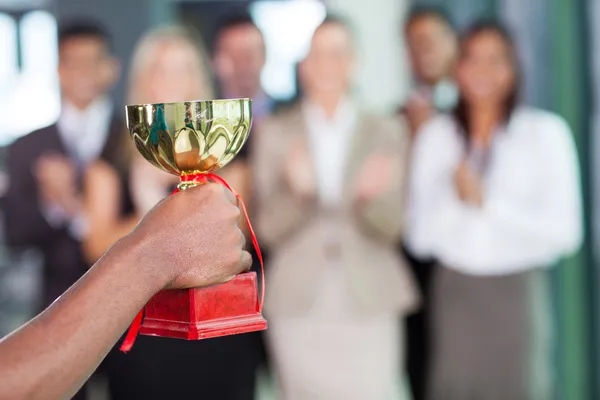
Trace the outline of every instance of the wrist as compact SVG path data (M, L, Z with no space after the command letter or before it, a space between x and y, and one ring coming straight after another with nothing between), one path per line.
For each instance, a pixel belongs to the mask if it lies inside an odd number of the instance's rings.
M145 288L151 296L164 289L172 279L169 273L169 269L162 265L148 251L148 246L144 243L144 239L138 237L134 232L118 240L109 250L110 256L118 259L118 263L126 265L127 270L132 272L132 277L137 285Z

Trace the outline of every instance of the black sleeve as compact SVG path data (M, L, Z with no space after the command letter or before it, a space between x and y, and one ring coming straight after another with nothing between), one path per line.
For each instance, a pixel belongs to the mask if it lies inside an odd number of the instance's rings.
M37 190L37 186L32 169L37 160L30 138L26 137L17 141L9 148L7 158L7 167L9 179L9 188L4 201L4 208L6 227L7 243L12 246L31 246L40 247L44 245L45 241L52 237L56 232L48 223L40 211Z

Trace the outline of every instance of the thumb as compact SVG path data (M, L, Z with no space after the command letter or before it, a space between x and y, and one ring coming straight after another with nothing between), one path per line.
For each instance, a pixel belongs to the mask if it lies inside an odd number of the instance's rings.
M231 275L225 277L218 282L221 283L225 283L230 281L235 278L236 275L249 271L252 265L252 256L246 251L242 251L239 263L235 268Z
M242 253L239 264L237 273L241 273L249 271L252 266L252 257L249 252L244 250Z

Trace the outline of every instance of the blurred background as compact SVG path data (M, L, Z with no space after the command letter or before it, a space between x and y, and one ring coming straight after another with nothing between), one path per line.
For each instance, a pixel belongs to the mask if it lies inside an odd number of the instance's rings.
M600 199L600 104L596 101L600 88L600 2L592 0L281 0L102 0L0 0L0 170L5 171L4 161L11 144L31 132L55 123L61 114L62 104L57 70L59 61L59 27L63 21L94 20L104 27L112 39L112 52L121 65L122 75L109 93L116 111L122 110L128 99L128 73L136 43L150 29L164 25L180 24L197 30L209 54L214 54L219 22L233 12L246 11L263 36L267 57L259 80L264 93L278 103L289 103L299 96L297 65L308 53L314 31L331 11L351 24L356 44L358 66L354 91L362 110L379 114L393 114L406 101L414 86L405 34L405 20L415 6L443 8L459 32L479 18L494 18L504 22L514 37L522 74L522 103L557 113L567 121L577 147L581 174L585 240L579 251L563 260L550 273L556 347L552 360L556 372L556 399L581 400L600 398L600 298L597 294L600 283L600 214L595 206ZM38 249L6 246L4 238L0 238L0 337L30 318L39 308L43 275L43 255ZM4 196L10 184L7 172L0 176L0 196ZM94 396L105 396L101 383ZM263 389L260 396L271 396L270 389Z

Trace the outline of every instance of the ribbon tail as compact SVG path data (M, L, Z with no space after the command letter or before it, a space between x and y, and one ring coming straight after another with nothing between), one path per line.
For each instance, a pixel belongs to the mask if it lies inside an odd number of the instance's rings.
M255 232L250 221L246 206L241 197L225 180L217 175L213 174L208 174L208 177L220 183L233 193L237 199L239 203L241 209L244 215L247 226L250 233L251 238L253 246L257 254L259 261L261 269L261 293L258 305L259 312L262 312L263 307L264 303L266 282L265 279L264 264L262 255Z
M133 346L136 340L143 318L143 308L136 316L131 325L128 332L126 337L120 347L120 351L124 353L128 353Z

